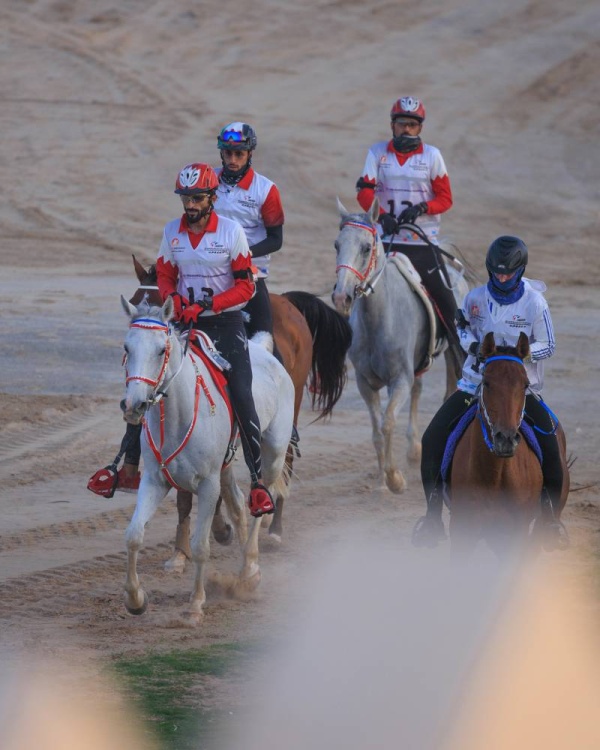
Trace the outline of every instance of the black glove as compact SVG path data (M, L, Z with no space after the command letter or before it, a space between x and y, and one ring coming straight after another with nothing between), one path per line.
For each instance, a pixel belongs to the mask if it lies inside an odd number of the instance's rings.
M474 356L477 362L482 362L484 358L481 355L482 343L474 341L469 347L468 352L469 354Z
M392 214L388 213L384 213L379 216L379 222L385 235L392 235L397 233L398 229L398 222Z
M417 218L426 213L427 213L427 202L423 202L418 204L408 207L402 212L398 218L398 225L407 224L414 224Z

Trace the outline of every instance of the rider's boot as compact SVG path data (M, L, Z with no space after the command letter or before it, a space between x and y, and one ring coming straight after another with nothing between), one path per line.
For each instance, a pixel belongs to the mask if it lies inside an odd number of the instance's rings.
M248 501L251 515L255 517L260 517L263 515L270 514L275 511L275 505L272 497L268 490L264 485L257 481L252 483L251 489Z
M557 502L553 500L545 485L542 489L541 500L542 509L540 519L541 529L543 540L542 544L546 551L563 550L567 549L570 545L570 539L566 528L559 517L559 510Z
M122 468L118 472L118 480L116 488L117 491L132 493L138 492L141 478L141 474L138 469L138 465L130 464L125 462Z
M431 493L427 502L427 510L426 515L421 517L417 522L413 530L412 537L412 542L414 546L431 548L436 547L439 541L443 541L447 538L444 525L442 518L443 502L441 487L437 483Z

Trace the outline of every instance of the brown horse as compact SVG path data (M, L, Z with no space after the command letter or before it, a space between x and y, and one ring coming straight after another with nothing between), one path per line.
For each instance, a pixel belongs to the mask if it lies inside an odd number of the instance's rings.
M313 409L318 410L317 420L330 415L342 392L346 379L345 357L351 342L351 329L345 318L312 294L296 291L281 295L270 294L273 318L273 336L285 368L293 382L295 391L294 424L295 429L305 389L308 383ZM190 513L192 506L192 494L178 491L177 502L179 519L174 554L167 564L167 569L179 571L191 556L189 546ZM147 269L133 256L134 267L140 286L130 300L132 304L139 304L145 296L149 304L161 305L154 265ZM222 515L219 501L213 523L213 535L220 544L229 544L232 539L232 529ZM275 541L281 541L283 498L279 496L268 532ZM291 476L294 454L299 455L297 430L290 443L286 461L288 478Z
M479 539L484 539L499 556L523 543L528 537L531 523L539 516L543 478L540 461L526 438L527 426L523 421L528 378L523 362L530 354L528 337L521 333L516 347L497 347L492 333L487 333L482 346L483 372L476 415L458 442L452 462L449 485L451 504L450 534L453 551L464 554L472 550ZM559 517L566 502L569 489L569 474L566 455L566 439L561 424L556 424L556 435L559 442L563 477ZM537 521L534 528L534 539L538 525Z

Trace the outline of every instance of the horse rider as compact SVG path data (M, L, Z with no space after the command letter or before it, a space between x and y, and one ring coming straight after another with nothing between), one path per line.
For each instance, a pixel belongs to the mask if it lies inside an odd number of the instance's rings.
M445 163L440 152L436 147L423 143L420 136L426 115L423 103L414 97L406 96L395 101L390 111L392 139L376 143L369 149L362 175L356 183L358 203L367 212L377 196L380 204L379 222L386 252L400 251L409 258L420 275L423 285L431 297L445 329L449 343L459 363L465 361L455 328L456 303L445 266L437 245L442 214L448 211L453 205L451 186ZM406 224L416 225L428 237L426 243Z
M252 155L257 146L257 137L253 128L246 123L232 122L221 129L216 142L221 156L222 168L215 171L219 180L214 208L217 214L236 221L241 225L248 240L258 277L255 281L256 293L243 309L247 336L251 338L257 331L266 331L273 335L273 323L270 299L266 284L270 263L270 256L282 247L284 215L280 194L275 184L252 168ZM115 489L125 492L137 492L141 477L139 470L141 451L140 443L141 425L128 425L121 447L125 454L124 464L114 477L101 468L90 480L87 487L98 494L111 493ZM274 343L274 354L281 362L281 357Z
M244 312L250 315L245 327L249 338L258 331L266 331L273 335L273 323L271 307L266 281L269 273L271 255L282 248L284 215L279 189L273 182L254 170L252 166L252 155L257 146L257 135L249 123L233 122L222 128L217 139L223 168L217 171L219 182L216 194L215 210L218 214L234 220L241 224L247 238L254 263L258 270L255 295L246 305Z
M543 362L555 352L555 337L549 309L542 292L547 288L543 282L523 278L528 259L528 249L521 239L511 236L500 236L491 243L485 257L489 279L487 284L473 289L467 294L457 317L457 324L461 345L467 354L457 391L447 399L432 419L422 438L421 474L427 505L427 514L418 520L413 533L413 542L418 546L434 546L446 536L442 516L443 503L441 469L446 443L452 429L475 400L482 378L478 355L481 343L488 332L493 331L497 345L516 346L521 331L529 337L530 357L524 362L529 382L529 389L525 401L525 418L543 432L536 432L543 458L542 523L544 531L557 547L567 547L568 537L559 515L563 476L559 445L552 417L541 399L543 383Z

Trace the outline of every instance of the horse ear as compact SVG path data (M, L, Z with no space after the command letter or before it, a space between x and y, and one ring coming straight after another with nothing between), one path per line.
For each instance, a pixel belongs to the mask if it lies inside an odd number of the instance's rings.
M371 220L373 224L377 223L379 217L380 205L378 197L375 197L370 209L369 214Z
M146 277L147 273L143 265L139 262L134 254L132 254L133 261L135 272L139 282L143 283Z
M496 350L496 345L493 332L488 332L484 338L483 343L481 349L481 358L486 359L494 354Z
M337 206L339 212L342 219L346 216L349 215L349 212L340 201L339 197L336 196Z
M518 341L516 349L517 351L517 355L520 359L524 360L530 355L530 351L529 340L527 336L524 332L520 332Z
M125 312L129 316L127 317L131 318L138 313L137 308L129 302L121 295L120 300L121 298L121 303Z
M169 295L162 306L162 317L164 322L168 322L173 319L174 313L174 307L173 298Z

